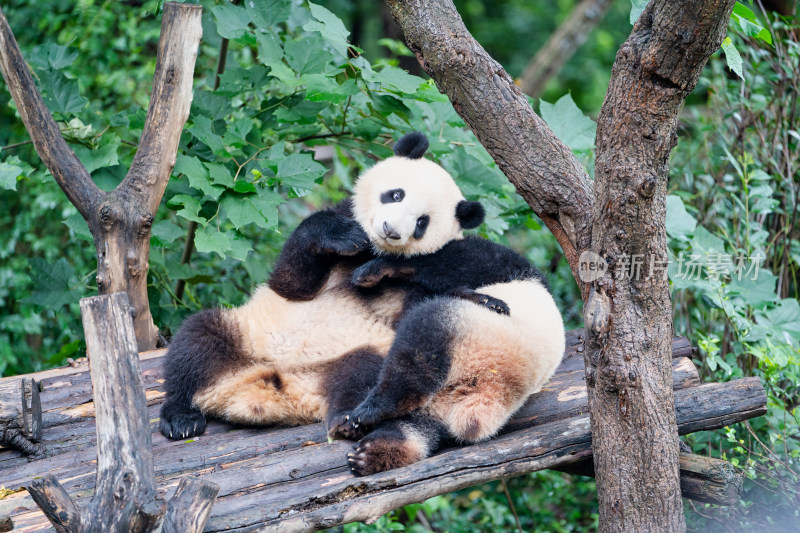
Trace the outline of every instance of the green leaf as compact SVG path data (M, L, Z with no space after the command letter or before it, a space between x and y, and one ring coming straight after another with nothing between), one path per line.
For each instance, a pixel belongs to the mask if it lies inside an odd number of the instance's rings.
M73 49L71 51L67 46L59 45L55 43L45 43L47 44L35 47L30 58L31 63L42 68L51 68L57 70L61 70L71 65L78 56L78 51Z
M253 249L249 241L245 238L237 234L230 241L231 248L229 253L230 257L240 261L246 261L249 253Z
M59 259L52 265L40 258L30 258L28 262L30 269L30 277L33 283L34 287L30 295L22 300L23 303L31 303L52 310L59 310L65 305L71 303L77 303L80 298L80 292L74 288L73 282L74 270L63 257Z
M553 104L540 100L540 112L543 119L560 140L573 150L590 150L594 148L596 123L582 113L568 92Z
M333 103L338 103L343 101L349 96L356 94L359 90L354 79L346 79L343 83L339 84L334 78L321 74L310 74L302 77L301 81L307 84L306 92L307 90L306 98L311 101L325 101Z
M173 172L185 175L188 179L191 187L200 191L216 200L224 192L224 187L212 184L209 178L209 174L204 165L195 157L178 154Z
M341 55L346 57L348 43L347 39L349 32L339 18L326 8L316 4L309 2L311 13L315 20L307 22L303 27L306 31L319 31L323 38L331 44L334 49Z
M284 185L309 189L313 188L315 181L323 176L327 170L324 166L314 160L312 156L308 154L300 154L296 153L288 156L279 163L277 169L277 176Z
M402 69L386 65L379 71L374 71L362 70L365 81L380 83L384 89L391 88L403 93L414 93L424 81L423 79L412 75Z
M64 219L63 223L79 238L93 243L93 237L85 220L80 214L76 212Z
M39 72L39 76L40 86L43 93L43 99L48 108L54 113L58 112L66 116L80 112L87 103L87 99L80 96L79 85L77 80L70 80L64 74L59 71L47 69Z
M794 340L795 347L800 339L800 304L797 299L791 298L785 298L773 309L767 311L766 315L772 328L781 330L789 334Z
M250 198L226 194L220 203L228 218L234 225L238 229L253 222L262 227L266 227L267 224L266 219L259 209L255 206Z
M185 230L170 221L164 220L153 225L151 231L151 245L164 247L170 244L179 238L185 235Z
M631 5L632 5L629 18L631 25L635 24L641 14L649 2L649 0L631 0Z
M259 0L257 1L249 1L245 2L245 8L251 21L257 28L264 29L268 29L272 26L287 21L291 13L291 2L284 0Z
M253 193L257 192L256 187L251 183L239 179L235 181L233 189L234 192L242 194Z
M218 231L214 226L208 226L198 230L195 235L195 245L198 252L205 253L216 253L225 260L226 252L230 251L232 247L230 238L226 233Z
M201 207L200 203L193 197L185 194L179 194L174 196L168 201L167 205L172 208L183 207L175 213L179 216L188 220L197 222L204 225L207 223L207 220L199 215L199 211Z
M695 228L693 237L691 244L693 253L699 254L712 253L722 253L725 251L724 242L719 238L711 233L701 225Z
M743 66L743 61L737 49L729 37L726 37L722 43L722 48L725 53L727 66L741 78L744 79Z
M0 188L7 190L16 190L16 186L18 178L23 175L23 168L15 165L4 162L0 162Z
M322 39L311 36L287 42L284 47L286 59L289 65L297 72L301 74L308 73L317 73L322 71L329 61L329 54L325 51Z
M776 291L777 278L766 269L759 267L757 272L752 262L756 259L748 258L741 273L742 280L738 279L739 275L735 272L728 286L728 290L734 295L741 299L743 304L755 308L759 308L775 302L777 298Z
M221 137L213 132L212 122L208 117L200 115L193 117L193 125L186 129L199 140L204 143L215 153L225 153L227 156Z
M103 142L98 148L93 150L81 145L77 145L73 146L74 151L88 172L92 173L97 169L111 166L115 166L119 164L118 153L117 151L121 144L121 140L115 135L105 135Z
M283 51L279 39L274 33L256 32L256 40L258 48L258 60L264 64L264 65L272 67L282 61L283 55Z
M243 36L246 29L250 21L250 16L243 7L227 3L215 6L211 10L217 22L217 31L221 37L232 39L236 39Z
M230 188L234 187L234 179L229 169L225 165L217 163L204 163L204 166L208 169L211 179L214 184Z
M666 232L673 237L683 237L694 232L697 224L695 219L686 210L681 198L674 195L668 195L666 201Z

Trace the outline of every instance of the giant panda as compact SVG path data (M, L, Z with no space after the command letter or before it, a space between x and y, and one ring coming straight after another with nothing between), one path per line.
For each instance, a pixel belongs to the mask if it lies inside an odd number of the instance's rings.
M205 310L188 318L172 340L165 361L165 401L161 410L160 431L170 439L188 438L204 431L207 416L238 423L293 425L326 420L332 436L354 436L369 428L375 444L386 433L397 438L380 441L391 458L359 454L352 469L360 475L417 461L451 438L468 442L490 437L537 385L509 380L513 390L498 391L509 369L517 375L530 369L509 363L515 356L511 350L542 339L522 336L509 325L551 311L544 302L550 297L542 277L525 259L508 249L479 238L463 238L463 230L478 226L485 216L479 202L466 202L450 176L437 165L422 158L428 142L421 134L410 134L396 143L395 156L379 163L360 177L353 198L334 208L314 213L301 223L286 242L267 284L257 289L247 303L237 308ZM406 402L398 410L386 409L386 400L375 409L375 398L392 399L381 393L416 342L428 353L444 338L451 344L437 346L448 359L447 384L463 381L477 393L479 383L486 398L500 394L495 413L480 403L481 394L464 395L456 385L448 403L444 390L436 390L437 401L426 401L423 410ZM497 364L483 367L498 379L480 380L473 360L455 355L481 351L487 364L492 356ZM442 367L432 373L422 366L410 369L423 389L441 380ZM360 429L343 420L367 406L380 416L365 416ZM437 266L438 256L455 264ZM378 220L381 211L388 208L394 212ZM469 415L480 411L487 415L480 419ZM358 450L372 448L364 439ZM546 324L544 315L531 321ZM386 357L400 364L384 365ZM563 328L558 356L563 352ZM420 453L406 453L411 446Z
M421 157L428 142L422 135L412 135L401 140L411 146L408 157L387 159L366 172L355 185L352 214L368 235L377 257L358 267L351 276L354 287L371 288L398 282L416 296L428 295L408 308L398 323L395 340L383 364L376 384L356 408L329 422L330 435L362 440L348 459L354 474L364 475L417 462L445 444L479 442L496 434L529 395L539 391L559 366L565 347L563 320L542 274L516 252L476 236L463 237L459 220L484 217L480 205L465 202L453 178L441 167Z

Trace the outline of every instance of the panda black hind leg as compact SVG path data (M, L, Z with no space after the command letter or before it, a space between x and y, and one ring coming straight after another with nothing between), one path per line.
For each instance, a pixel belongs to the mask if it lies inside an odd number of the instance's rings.
M450 348L452 341L452 314L449 310L452 298L432 298L416 305L407 312L399 322L394 342L383 364L378 381L363 401L346 416L352 434L363 434L382 421L404 415L425 405L439 390L445 382L450 368Z
M192 437L204 433L206 420L202 412L193 405L193 398L196 392L210 383L229 365L242 361L239 337L236 327L226 319L220 309L210 309L198 313L187 318L170 344L164 363L166 398L160 412L160 431L166 437L174 440Z
M403 417L383 422L359 441L354 451L348 454L348 463L351 470L358 477L410 465L428 457L435 451L450 442L445 426L436 420L422 413L415 412Z
M366 398L371 388L377 383L384 357L372 346L366 346L352 351L332 362L327 364L323 371L323 383L324 391L327 401L326 424L329 437L341 437L356 440L364 435L349 424L349 413Z

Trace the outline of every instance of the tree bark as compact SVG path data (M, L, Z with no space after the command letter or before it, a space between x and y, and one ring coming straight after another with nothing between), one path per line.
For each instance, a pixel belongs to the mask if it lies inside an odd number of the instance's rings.
M121 293L85 298L80 302L90 368L96 422L97 464L94 495L89 506L81 510L53 475L47 475L30 483L27 490L57 531L67 533L150 532L157 528L166 512L167 531L196 531L204 525L218 489L212 482L187 479L171 501L168 512L166 502L158 496L154 470L151 433L142 375L127 295Z
M685 527L679 481L679 444L675 421L670 365L672 326L670 294L666 271L667 251L665 224L669 153L676 143L677 114L685 98L692 91L707 60L723 41L734 0L651 0L617 55L607 94L598 119L594 196L592 251L604 259L609 269L592 283L584 310L586 379L592 425L594 459L597 479L601 531L683 531Z
M554 233L565 253L584 298L586 380L592 424L602 531L681 531L685 528L680 497L678 447L670 374L671 307L666 272L666 186L669 154L676 142L677 113L710 56L721 44L734 0L652 0L619 51L598 125L594 189L572 154L536 116L509 77L470 36L450 1L416 0L386 0L421 65L429 73L523 197ZM607 261L608 269L600 279L585 283L580 280L580 253L592 251ZM626 274L615 279L617 269Z
M152 95L139 147L126 177L114 191L105 193L98 188L87 171L66 143L37 90L12 33L5 18L0 10L0 68L37 152L69 199L87 221L96 246L98 267L96 279L99 295L123 291L129 296L138 346L143 351L155 348L158 341L158 333L151 316L147 293L150 229L175 161L178 142L190 109L193 71L202 30L200 19L203 8L197 5L165 3Z
M591 182L585 170L570 151L532 110L526 97L502 67L490 57L468 32L451 1L419 0L386 0L389 8L405 35L407 45L415 54L423 69L435 80L440 91L447 95L458 113L470 127L520 194L545 223L561 245L577 283L583 288L578 272L579 250L589 249L592 203Z
M590 32L599 24L612 5L612 0L582 0L573 10L568 17L556 30L546 43L527 64L521 76L520 87L523 92L534 98L539 98L542 94L547 83L550 79L558 74L565 64L574 54L586 40Z
M16 449L28 456L33 458L43 455L45 451L44 447L37 442L41 440L42 422L42 412L39 394L39 383L34 379L29 380L24 378L0 383L0 445Z

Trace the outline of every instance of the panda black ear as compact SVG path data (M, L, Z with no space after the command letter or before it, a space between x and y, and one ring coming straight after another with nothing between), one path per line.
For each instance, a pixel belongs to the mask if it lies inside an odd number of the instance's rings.
M477 227L484 221L485 211L483 207L479 202L475 201L470 202L463 200L456 205L456 217L463 229L472 229Z
M394 147L394 152L396 156L405 157L411 159L421 159L429 145L429 143L425 135L420 132L415 131L407 134L400 138Z

